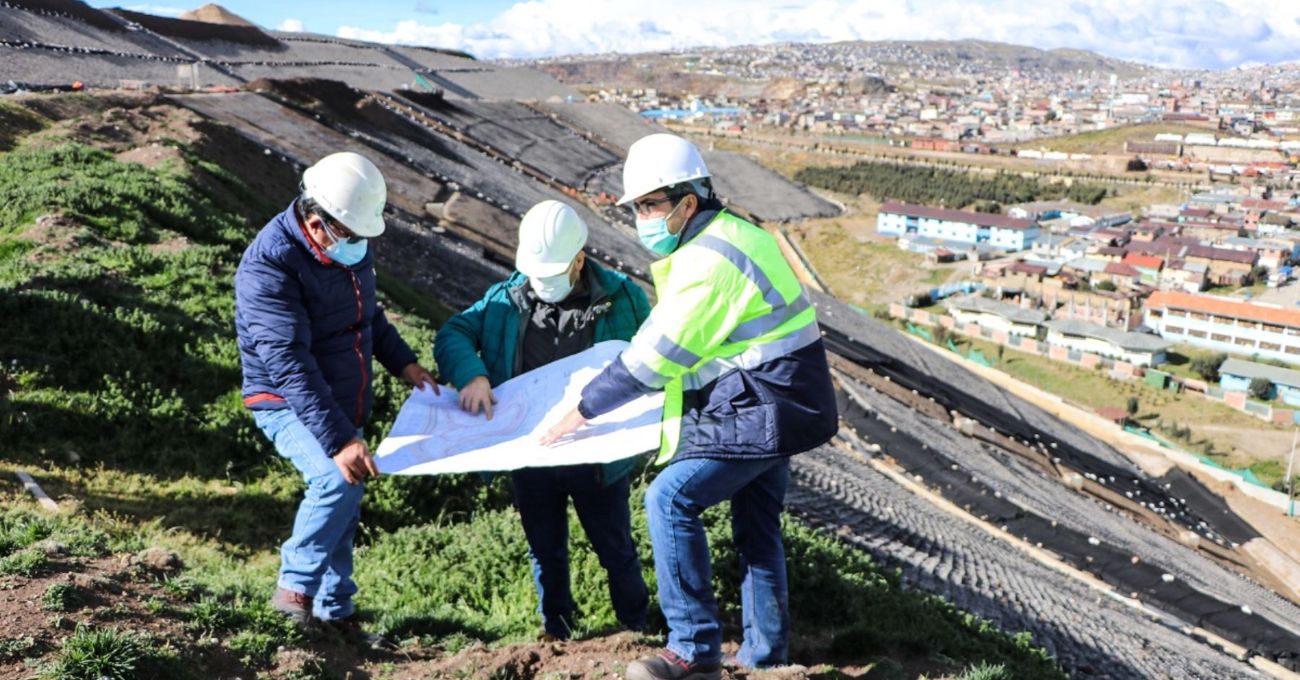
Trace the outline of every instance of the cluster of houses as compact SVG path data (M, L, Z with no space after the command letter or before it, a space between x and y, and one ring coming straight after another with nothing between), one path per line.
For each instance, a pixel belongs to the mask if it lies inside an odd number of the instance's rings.
M1251 68L1189 78L1185 73L1120 69L1123 73L1059 67L1035 67L1018 59L983 58L978 51L954 53L924 45L890 41L819 44L778 43L772 45L700 48L657 55L665 73L691 76L701 92L630 86L644 76L623 79L628 88L609 87L592 96L656 116L666 115L701 125L755 129L791 128L818 134L864 138L936 152L1012 153L1024 158L1060 161L1089 159L1091 155L1052 150L1054 137L1136 123L1161 122L1178 126L1125 149L1125 154L1154 158L1160 165L1185 168L1211 164L1244 169L1254 163L1278 163L1280 171L1288 171L1300 148L1283 140L1300 132L1300 100L1294 86L1300 75L1296 68ZM611 69L633 72L622 55L557 56L529 64L572 78L582 61L593 63L591 81L609 82ZM1041 142L1042 149L1012 148L1007 142Z
M1170 334L1170 339L1151 333L1129 331L1071 318L1049 318L1044 311L977 294L951 298L944 303L956 329L978 328L981 334L1019 348L1022 339L1036 340L1061 352L1062 358L1079 362L1086 354L1146 370L1166 364L1169 351L1177 342L1199 337L1208 339L1212 350L1278 359L1277 353L1262 348L1276 347L1294 359L1300 354L1300 312L1273 309L1262 314L1247 303L1235 305L1213 298L1214 313L1191 311L1205 308L1206 302L1190 294L1157 292L1147 307L1153 326ZM1300 406L1300 371L1231 356L1219 366L1220 387L1223 392L1248 393L1265 400L1279 399L1288 406ZM1261 379L1263 390L1255 389Z
M972 324L1013 339L1017 337L1041 339L1051 346L1065 347L1069 352L1088 353L1137 366L1150 367L1165 363L1166 352L1172 343L1154 335L1122 330L1078 319L1066 318L1050 319L1044 311L981 295L969 295L946 300L949 315L963 328Z
M1059 201L1036 202L1013 206L1005 216L888 202L879 208L878 232L896 237L901 248L929 254L936 261L955 258L974 260L974 279L993 297L968 297L948 303L958 321L1017 335L1045 338L1050 343L1141 366L1159 365L1170 343L1180 343L1232 354L1300 364L1300 309L1251 300L1249 292L1232 297L1207 293L1217 288L1237 289L1254 284L1282 285L1289 279L1292 262L1300 261L1300 230L1290 229L1300 217L1298 203L1225 190L1196 195L1183 206L1156 206L1138 221L1129 213Z

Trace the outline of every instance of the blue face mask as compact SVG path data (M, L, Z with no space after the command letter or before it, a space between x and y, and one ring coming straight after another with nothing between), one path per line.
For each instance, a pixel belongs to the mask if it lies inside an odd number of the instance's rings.
M346 266L352 266L360 262L368 252L368 240L362 239L355 243L350 243L345 240L337 240L331 245L325 249L325 254L332 260Z
M644 219L637 217L636 226L639 238L646 247L658 255L667 256L675 250L680 240L680 233L676 234L669 233L668 220L682 203L680 201L667 215L657 218Z

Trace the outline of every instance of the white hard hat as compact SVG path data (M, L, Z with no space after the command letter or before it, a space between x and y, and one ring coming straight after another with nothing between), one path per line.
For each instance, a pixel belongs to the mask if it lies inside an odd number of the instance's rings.
M519 231L519 243L516 256L516 267L522 273L530 277L541 277L556 276L566 271L576 256L584 248L588 234L588 227L572 207L560 201L546 200L531 207L521 220Z
M623 170L624 193L617 203L623 205L656 190L691 180L709 177L709 172L697 147L686 139L666 133L657 133L643 137L631 145Z
M378 168L364 156L351 152L341 152L325 156L303 172L304 195L312 199L333 218L337 220L358 236L372 238L381 235L386 228L382 215L386 202L386 184Z

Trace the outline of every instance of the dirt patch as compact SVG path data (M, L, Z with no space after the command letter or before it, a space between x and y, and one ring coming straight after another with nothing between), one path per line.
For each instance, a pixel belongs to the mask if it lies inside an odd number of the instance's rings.
M0 658L0 677L28 677L32 664L52 661L66 638L81 625L144 633L156 640L176 642L186 637L179 618L151 611L147 603L167 601L169 597L159 582L137 567L131 555L120 555L98 558L68 557L66 547L57 545L38 546L47 561L32 577L12 576L0 577L0 640L22 641L21 650ZM238 670L243 666L227 654L219 660L212 658L212 666ZM204 654L222 656L219 652L209 651Z
M52 213L37 217L33 224L16 236L20 239L30 242L38 246L26 256L36 263L64 257L69 253L95 243L103 243L102 239L92 230L75 218L58 213Z
M1246 428L1204 423L1190 423L1197 435L1205 437L1215 443L1218 449L1228 448L1235 451L1245 460L1258 459L1275 460L1285 462L1289 456L1292 443L1293 433L1286 430L1269 428L1262 420L1259 428Z
M46 129L28 137L30 144L59 143L70 140L108 151L118 160L156 168L173 164L178 168L188 168L196 181L216 199L226 205L238 206L245 217L258 226L283 206L279 203L296 194L299 170L253 143L234 129L207 119L190 110L170 103L160 96L144 94L96 93L80 95L26 97L18 101L25 107L56 123ZM219 169L237 175L246 186L256 188L257 196L235 195L231 183L214 174ZM191 164L196 157L203 160L197 167Z
M586 678L622 679L629 663L640 657L653 654L662 648L662 640L635 633L623 632L576 641L527 643L492 648L480 643L441 658L384 666L386 678L410 678L451 677L473 679L552 680ZM801 680L807 678L872 678L872 666L848 666L839 668L825 665L812 668L799 665L760 670L724 670L722 676L726 680ZM724 644L724 653L736 652L735 643ZM377 665L365 670L378 673L382 668ZM918 667L915 672L925 672Z
M137 147L115 154L115 158L120 161L136 163L152 169L169 162L176 163L183 163L183 155L178 148L153 143L147 146Z
M101 112L70 121L68 132L72 138L114 152L120 152L167 142L192 143L200 137L193 126L200 122L199 118L187 110L169 104L153 104L142 108L111 107Z
M197 9L183 13L178 18L183 20L217 24L250 27L256 28L256 25L222 7L216 4L207 4Z
M162 99L155 93L135 93L107 91L105 92L66 94L35 94L18 96L14 101L48 119L62 121L83 117L112 108L134 109L159 103Z

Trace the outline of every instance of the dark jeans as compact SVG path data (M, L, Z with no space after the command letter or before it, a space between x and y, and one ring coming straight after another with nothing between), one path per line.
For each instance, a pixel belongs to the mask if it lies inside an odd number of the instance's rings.
M653 480L645 499L654 556L660 606L669 626L667 648L686 660L707 664L721 661L722 630L713 589L710 552L701 514L708 508L730 499L733 538L740 559L743 639L737 659L749 668L782 665L788 661L789 617L786 567L781 530L781 516L789 478L789 458L722 460L696 458L671 463Z
M607 486L601 484L600 465L568 466L518 469L512 473L515 501L529 545L532 568L545 632L560 638L568 638L573 627L575 605L571 596L568 544L568 499L572 499L577 515L608 578L611 601L618 620L628 629L641 629L645 624L649 597L630 527L629 489L630 481L627 475Z

